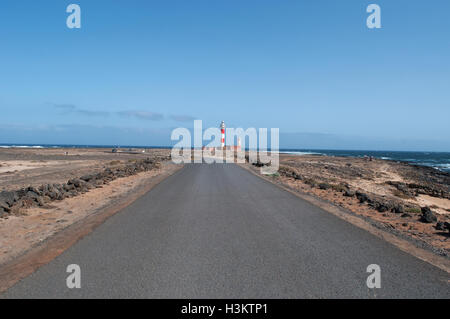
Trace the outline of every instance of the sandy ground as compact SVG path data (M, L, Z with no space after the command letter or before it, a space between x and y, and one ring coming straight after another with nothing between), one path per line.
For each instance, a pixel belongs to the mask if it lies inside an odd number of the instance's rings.
M64 163L62 162L57 161L49 162L34 162L14 161L10 161L8 162L4 162L0 163L0 174L4 173L9 174L13 174L18 172L21 171L34 169L47 166L51 166L60 165Z
M144 172L128 177L119 178L86 193L59 201L52 201L48 207L34 207L27 209L16 215L11 214L6 218L0 218L0 265L12 260L69 226L89 216L97 213L109 205L114 205L115 201L125 198L137 190L152 182L158 176L175 169L174 165L167 160L168 150L151 150L143 154L117 154L105 153L105 150L73 150L76 155L68 156L64 154L66 150L27 150L8 149L0 151L0 161L1 165L0 178L0 190L16 190L21 187L34 186L49 183L62 183L73 177L97 171L104 168L123 164L136 159L143 159L147 157L166 159L159 168Z
M419 204L417 205L424 206L429 206L433 208L435 212L441 215L446 215L450 214L450 201L449 199L439 198L432 197L428 195L419 195L414 198L415 199L408 200L409 202Z

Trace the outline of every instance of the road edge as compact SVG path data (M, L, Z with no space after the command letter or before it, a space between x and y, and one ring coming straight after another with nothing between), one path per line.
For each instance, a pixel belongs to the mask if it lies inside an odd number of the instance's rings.
M177 165L173 164L173 168L156 176L147 184L135 190L131 193L115 201L111 201L107 205L100 208L96 212L69 226L59 232L48 238L38 245L32 248L16 258L0 266L0 295L13 286L19 281L32 274L39 268L47 264L60 255L73 245L83 238L91 233L108 219L128 206L150 191L164 180L180 171L185 165Z
M399 237L393 234L378 228L362 218L330 202L325 201L308 194L294 190L280 183L276 183L271 179L266 176L259 174L253 170L246 164L236 164L241 168L266 181L324 210L325 211L334 215L341 219L346 221L357 227L358 227L395 246L401 250L446 272L450 274L450 261L443 257L437 255L432 252L416 246L411 242L405 239Z

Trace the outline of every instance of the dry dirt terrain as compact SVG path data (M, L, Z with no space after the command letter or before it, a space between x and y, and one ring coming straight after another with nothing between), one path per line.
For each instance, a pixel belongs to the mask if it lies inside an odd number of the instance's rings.
M344 208L366 219L373 221L378 225L393 233L414 241L421 246L429 248L439 255L450 257L450 174L431 168L387 160L309 155L300 156L290 155L280 155L280 168L279 173L269 177L272 181L279 183L297 192L310 194ZM259 172L255 164L252 169Z
M158 149L120 150L116 153L112 153L111 149L56 149L0 149L0 191L7 190L14 190L29 186L33 186L37 187L45 183L63 183L72 178L79 177L97 170L107 167L112 167L139 159L145 159L148 157L158 160L167 158L170 154L170 150L166 149Z
M148 185L157 177L177 169L170 161L170 149L129 150L112 153L111 149L0 149L0 265L16 258L67 227L120 202L125 200Z

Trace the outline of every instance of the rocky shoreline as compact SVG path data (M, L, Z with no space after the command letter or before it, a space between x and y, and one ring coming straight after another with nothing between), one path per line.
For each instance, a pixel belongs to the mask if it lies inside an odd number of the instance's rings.
M347 184L331 184L324 182L316 182L308 178L304 178L294 170L288 166L282 166L279 171L280 175L302 181L313 188L324 190L332 189L342 193L346 197L356 197L361 204L365 203L370 207L381 213L389 211L396 214L402 214L402 217L411 217L410 213L415 212L421 212L420 220L425 223L436 223L436 229L441 230L448 230L450 233L450 223L446 221L442 222L438 222L437 216L428 206L420 207L413 204L405 203L400 200L393 199L366 193L358 190L354 190ZM419 194L424 194L440 198L450 198L448 193L441 189L421 185L396 182L388 182L389 185L393 185L404 194L411 197L417 196ZM255 166L260 166L261 164L254 163Z
M343 157L281 155L279 173L269 177L273 180L291 189L312 195L342 207L367 220L371 220L382 228L389 229L402 237L410 238L415 242L422 242L440 255L450 256L450 174L432 168L387 160L367 159ZM253 164L255 168L264 164L257 162Z

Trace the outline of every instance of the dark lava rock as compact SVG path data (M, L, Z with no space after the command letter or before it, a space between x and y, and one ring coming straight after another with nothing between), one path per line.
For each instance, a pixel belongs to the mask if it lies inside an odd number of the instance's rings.
M423 206L422 211L421 221L425 223L432 223L437 222L437 218L434 214L429 207L424 207Z
M79 178L82 180L86 182L88 182L97 178L96 177L94 174L88 174L90 175L85 175Z
M450 223L448 222L444 222L444 226L449 232L450 234Z
M44 199L41 197L37 197L36 199L36 203L37 202L40 207L41 205L41 207L45 205Z
M73 185L77 188L78 188L82 185L84 181L83 181L79 179L72 179L68 181L68 185Z
M18 204L14 206L13 210L17 210L19 208L29 208L35 205L35 203L34 199L29 198L25 197L23 198L22 198L16 203Z
M98 185L99 186L104 184L104 181L100 179L95 179L97 180L93 181L93 185L95 185L98 189Z
M18 194L16 192L10 191L4 191L0 192L0 202L3 202L11 206L17 201L19 200Z
M50 199L54 200L58 199L58 198L60 195L59 191L58 193L57 190L53 190L55 191L48 192L48 195L46 196L50 197Z
M254 166L259 167L270 166L266 164L261 162L261 161L258 160L256 163L253 163ZM148 164L150 164L149 162Z
M59 192L63 192L64 191L63 186L64 185L58 184L53 184L54 191L55 190Z
M360 202L361 203L363 203L369 200L369 196L368 198L367 194L359 192L356 192L356 196Z
M95 184L94 184L90 182L86 182L85 186L88 190L92 189L96 187Z
M411 217L413 216L407 213L405 213L401 215L401 217L405 218L409 217Z
M38 195L41 195L41 191L40 191L36 188L31 186L27 188L28 192L32 192Z
M332 186L326 183L321 183L318 185L319 189L326 190L330 188Z
M388 206L384 204L380 204L377 209L379 212L385 212L389 210L389 207Z
M69 196L74 197L78 195L79 194L78 191L74 190L70 190L72 191L68 192Z
M75 189L75 186L72 184L65 184L63 187L64 191L68 192Z
M27 198L35 200L38 198L39 198L39 194L36 193L32 191L28 191L25 196Z
M395 204L393 208L392 207L392 212L397 213L395 214L400 214L404 213L404 206L400 204Z
M53 187L51 184L47 184L42 186L43 190L42 189L42 194L48 196L49 193L53 191L54 188Z
M369 198L368 201L368 205L373 208L377 210L378 212L382 212L382 213L390 210L394 206L388 202L386 202L382 200L374 198Z
M355 196L355 192L351 190L347 189L344 193L344 196L349 197L353 197Z
M0 208L5 210L8 211L11 206L7 203L4 200L0 199Z
M435 227L436 230L445 230L446 228L444 223L442 222L437 222L436 226Z

